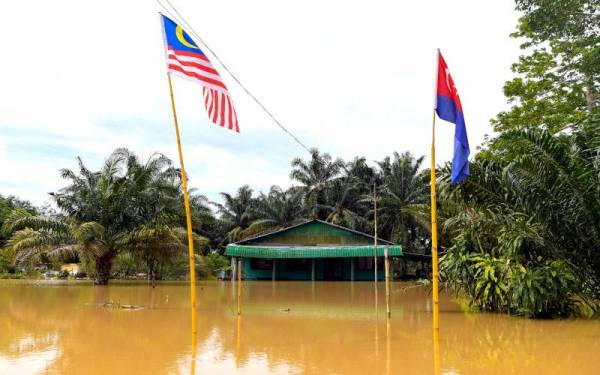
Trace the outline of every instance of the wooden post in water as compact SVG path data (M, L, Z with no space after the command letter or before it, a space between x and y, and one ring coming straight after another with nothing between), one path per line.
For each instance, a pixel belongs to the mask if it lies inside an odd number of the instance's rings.
M376 187L376 183L374 183L373 197L374 201L374 279L376 290L377 290L378 273L377 260L378 233L377 220L377 206Z
M277 261L278 260L274 259L272 261L272 281L275 281L276 279L276 267Z
M239 258L237 264L237 279L238 283L237 288L237 315L241 315L241 308L242 288L242 258Z
M350 273L351 281L354 281L355 277L355 258L353 257L351 258L350 259L350 265L351 269Z
M390 269L389 252L387 244L384 248L385 264L385 277L386 299L386 305L387 317L389 318L391 317L390 296Z
M237 275L236 277L237 267L237 259L236 257L232 257L231 260L231 265L232 269L231 276L231 281L234 282L236 281Z
M315 281L316 273L316 259L314 258L312 258L311 267L311 280L314 281Z

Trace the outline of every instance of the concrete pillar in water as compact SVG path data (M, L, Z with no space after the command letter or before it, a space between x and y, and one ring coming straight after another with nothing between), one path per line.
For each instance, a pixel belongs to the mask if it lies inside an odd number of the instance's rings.
M355 275L355 258L352 257L350 260L350 275L351 281L354 281Z
M272 281L275 281L276 279L276 267L277 261L278 260L274 259L272 261Z
M315 281L316 262L315 258L312 258L311 269L311 280L314 281Z

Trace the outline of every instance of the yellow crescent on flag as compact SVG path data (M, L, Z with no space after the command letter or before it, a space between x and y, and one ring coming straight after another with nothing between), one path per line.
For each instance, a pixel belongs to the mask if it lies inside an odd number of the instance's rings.
M198 49L199 49L196 45L191 43L187 41L183 33L183 29L178 25L176 27L176 36L179 41L185 46L189 48Z

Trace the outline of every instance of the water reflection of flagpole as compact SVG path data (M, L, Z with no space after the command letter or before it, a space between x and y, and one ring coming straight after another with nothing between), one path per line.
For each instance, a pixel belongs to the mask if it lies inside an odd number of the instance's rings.
M441 374L440 359L440 353L439 334L439 330L433 330L433 334L434 356L434 374L437 375Z
M236 364L236 368L239 368L240 364L240 358L241 352L240 354L241 338L241 319L242 319L241 315L237 315L236 327L237 325L236 332L236 345L235 350Z
M390 375L391 365L391 321L389 317L386 320L386 375Z
M196 354L197 338L195 333L193 333L192 336L192 341L191 360L190 371L190 375L195 375L196 363Z
M378 359L379 355L378 324L378 310L377 289L377 284L375 287L375 373L379 372L378 371Z

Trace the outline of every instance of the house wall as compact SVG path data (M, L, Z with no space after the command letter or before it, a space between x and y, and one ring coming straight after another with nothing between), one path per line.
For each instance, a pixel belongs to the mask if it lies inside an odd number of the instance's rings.
M331 245L368 245L373 243L373 239L362 234L353 231L322 223L323 222L314 221L295 227L290 228L284 231L267 235L256 239L245 241L244 244L249 245L266 245L279 246L283 245L306 246Z
M351 280L351 258L335 258L335 260L318 258L315 261L315 280ZM311 259L307 260L309 265L308 269L302 270L289 269L289 260L279 258L276 262L276 280L311 280ZM247 280L272 280L272 269L264 270L252 269L250 258L242 258L243 268L242 277ZM354 281L373 281L373 269L360 271L358 268L358 258L354 258L355 260ZM384 258L378 258L378 280L385 280ZM333 272L327 272L328 264L330 270L335 267L332 262L337 262L340 272L337 277L331 277Z

